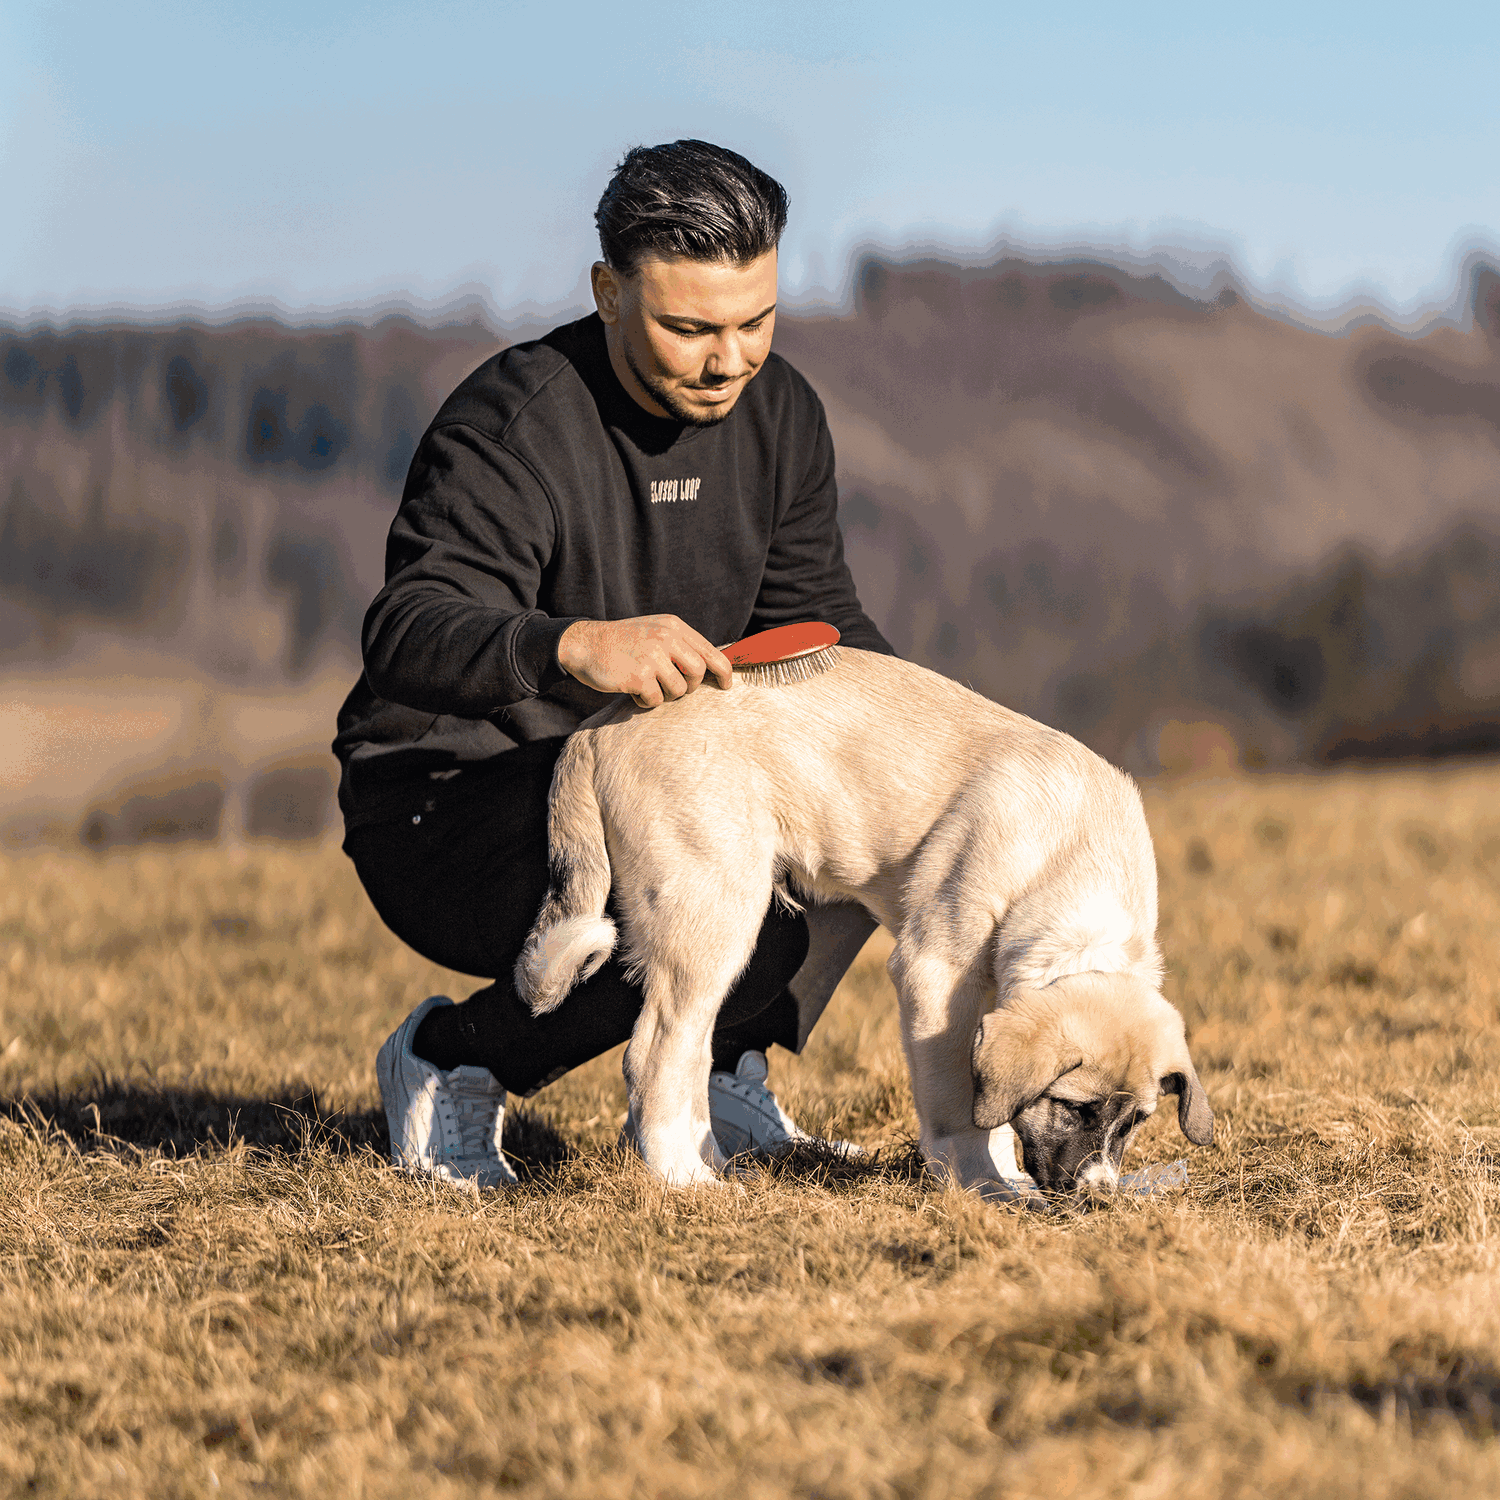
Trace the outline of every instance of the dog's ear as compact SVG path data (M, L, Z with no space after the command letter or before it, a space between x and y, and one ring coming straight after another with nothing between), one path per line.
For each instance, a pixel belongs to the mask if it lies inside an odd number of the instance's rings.
M1047 1045L1034 1018L1011 1009L992 1011L982 1019L973 1044L972 1061L974 1088L973 1122L977 1128L992 1130L1005 1123L1041 1095L1058 1076L1083 1059L1058 1060L1055 1045Z
M1201 1146L1211 1145L1213 1140L1214 1118L1204 1090L1192 1065L1189 1061L1183 1069L1164 1076L1160 1081L1161 1091L1178 1095L1178 1116L1180 1128L1189 1141Z

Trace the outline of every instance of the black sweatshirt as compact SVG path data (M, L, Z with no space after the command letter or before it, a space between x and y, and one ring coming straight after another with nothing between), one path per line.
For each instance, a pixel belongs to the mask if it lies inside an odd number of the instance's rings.
M461 383L441 408L418 448L387 543L385 584L365 616L363 635L364 674L341 708L334 751L343 766L339 800L349 826L397 815L431 773L495 759L522 742L567 733L610 700L566 675L556 659L559 637L576 619L613 620L660 613L676 614L718 646L783 623L817 618L834 624L850 646L892 651L860 607L837 528L834 453L822 406L805 379L772 353L722 423L703 428L651 416L624 391L608 360L603 323L594 315L495 355Z

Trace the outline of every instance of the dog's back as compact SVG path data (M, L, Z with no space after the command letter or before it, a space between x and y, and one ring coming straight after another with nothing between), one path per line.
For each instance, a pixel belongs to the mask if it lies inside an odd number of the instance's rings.
M1013 941L997 951L1022 960L1028 943L1026 897L1058 877L1117 894L1104 928L1131 928L1122 938L1148 970L1155 964L1155 869L1144 817L1132 782L1076 741L914 664L874 653L842 648L838 665L805 681L773 686L738 682L728 693L708 686L653 711L626 707L572 736L554 777L549 826L554 881L516 975L522 994L537 1008L550 1008L607 954L615 934L602 916L608 889L601 866L606 844L617 858L630 849L670 862L674 845L691 849L694 839L674 836L695 819L710 824L730 804L762 810L775 829L762 854L810 896L862 900L894 929L897 906L926 884L936 898L947 854L940 846L943 836L988 839L995 845L966 860L989 885L965 893L993 911L996 922L1015 909ZM929 882L913 875L924 855L932 869ZM737 826L720 832L720 843L744 832ZM1052 898L1037 894L1039 915ZM962 816L944 818L963 799ZM1070 892L1088 907L1088 891Z

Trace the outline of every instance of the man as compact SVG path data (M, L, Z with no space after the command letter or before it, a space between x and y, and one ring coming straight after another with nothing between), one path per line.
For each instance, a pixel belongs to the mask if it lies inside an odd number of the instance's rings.
M732 690L732 668L717 645L785 622L826 619L855 647L891 651L860 606L841 551L832 445L820 403L804 379L770 352L785 191L741 156L701 141L631 150L606 188L596 214L603 259L592 267L596 314L494 356L465 380L445 403L420 443L388 541L385 584L365 617L364 674L341 710L337 740L347 850L376 908L393 931L434 963L496 980L461 1004L432 996L384 1044L376 1064L396 1162L446 1180L492 1186L516 1180L499 1147L506 1091L528 1094L629 1037L644 999L614 958L552 1014L534 1018L514 990L511 971L547 887L546 801L553 768L566 734L619 693L648 708L691 692ZM724 1004L715 1033L710 1115L725 1150L772 1147L802 1135L766 1085L770 1044L797 1050L873 923L847 907L795 915L772 907L749 965ZM733 795L684 781L682 797Z

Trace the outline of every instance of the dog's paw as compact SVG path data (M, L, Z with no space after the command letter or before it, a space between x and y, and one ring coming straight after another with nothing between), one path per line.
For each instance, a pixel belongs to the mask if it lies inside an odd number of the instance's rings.
M659 1179L674 1188L709 1186L722 1188L727 1184L716 1169L698 1156L672 1147L662 1148L659 1142L655 1151L645 1148L633 1115L628 1112L617 1142L617 1149L635 1156Z
M682 1142L656 1143L656 1150L648 1137L640 1146L642 1156L653 1172L673 1188L725 1187L725 1180L700 1155Z
M721 1189L727 1186L724 1179L701 1163L686 1163L661 1169L652 1166L652 1170L669 1186L675 1189L692 1188L710 1188Z
M985 1201L1010 1207L1016 1207L1046 1214L1054 1212L1054 1206L1047 1196L1041 1192L1029 1175L1024 1177L984 1181L973 1186L971 1190L977 1193Z

